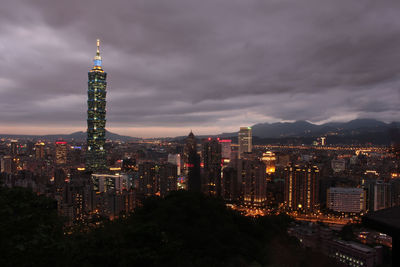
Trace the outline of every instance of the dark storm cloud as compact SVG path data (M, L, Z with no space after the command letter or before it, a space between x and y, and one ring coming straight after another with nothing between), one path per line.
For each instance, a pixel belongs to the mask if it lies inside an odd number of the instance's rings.
M112 127L191 127L219 127L223 131L258 122L288 120L308 120L316 122L353 119L357 117L372 117L388 121L398 120L400 95L400 36L399 1L311 0L290 1L284 0L213 0L193 1L189 0L61 1L44 0L24 1L4 1L0 10L0 123L4 125L13 124L67 125L82 127L85 121L87 72L94 54L95 38L101 38L104 67L108 74L108 125Z

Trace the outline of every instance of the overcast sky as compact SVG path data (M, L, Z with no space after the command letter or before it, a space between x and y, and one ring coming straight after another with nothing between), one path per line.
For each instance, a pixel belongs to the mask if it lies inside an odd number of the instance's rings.
M186 135L192 129L196 135L235 131L240 127L262 122L305 120L318 123L330 121L346 121L357 118L375 118L386 121L400 121L400 0L394 0L166 0L128 0L120 1L98 0L94 1L70 0L66 1L44 0L1 0L0 12L0 133L38 134L51 133L68 133L86 129L87 73L91 68L96 49L96 38L100 38L104 70L108 73L107 112L107 129L116 133L143 137Z

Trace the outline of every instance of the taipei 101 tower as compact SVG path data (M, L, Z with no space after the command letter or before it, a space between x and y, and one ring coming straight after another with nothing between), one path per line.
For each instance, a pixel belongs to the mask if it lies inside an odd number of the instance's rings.
M105 142L106 107L106 88L107 84L106 79L106 74L102 68L102 59L100 55L100 41L98 38L97 43L97 50L96 55L94 58L94 63L93 67L88 74L88 90L87 133L87 143L86 166L86 170L94 172L101 172L107 169L106 165Z

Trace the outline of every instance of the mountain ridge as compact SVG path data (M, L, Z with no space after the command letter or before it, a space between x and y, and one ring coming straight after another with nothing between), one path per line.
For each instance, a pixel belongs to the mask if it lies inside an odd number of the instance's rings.
M265 138L279 138L302 137L325 136L333 135L344 136L353 136L359 134L364 134L382 132L388 132L392 129L400 128L400 122L395 122L387 123L374 119L357 119L346 122L330 122L319 125L303 120L292 122L259 123L252 126L252 133L254 137ZM81 141L86 141L86 132L82 131L78 131L70 134L35 135L1 134L0 137L5 138L15 138L55 140L59 139ZM110 140L133 141L144 139L135 137L120 135L106 130L106 138ZM226 138L233 137L237 137L238 132L233 132L210 135L197 135L196 138L217 137ZM166 137L162 138L151 138L154 139L179 140L187 137L185 136L179 136L170 138Z
M74 140L75 141L79 141L81 142L86 141L87 133L83 131L79 131L69 134L61 134L39 135L30 135L8 134L0 134L0 137L5 138L14 138L19 139L17 138L26 139L34 139L38 140L41 139L53 141L61 139L63 140L70 141ZM125 141L135 141L140 139L140 138L128 136L121 135L114 133L110 132L106 130L106 139L112 140L114 141L118 140Z
M297 137L317 136L318 135L324 136L325 135L353 135L358 133L387 131L392 128L396 128L400 127L400 122L395 122L387 123L374 119L357 119L346 122L330 122L319 125L306 121L285 122L267 123L259 123L252 126L252 135L262 138L274 138ZM222 133L219 137L226 137L237 136L237 132L231 133Z

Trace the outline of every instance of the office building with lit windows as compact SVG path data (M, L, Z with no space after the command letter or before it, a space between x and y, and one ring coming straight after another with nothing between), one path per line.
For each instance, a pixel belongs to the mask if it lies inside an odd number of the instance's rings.
M168 162L172 164L176 165L177 173L178 177L181 173L181 155L179 154L168 154Z
M266 151L268 152L263 153L262 160L266 166L266 173L269 174L273 173L275 172L276 154L270 151Z
M156 170L158 189L161 197L164 197L171 192L177 190L177 177L178 179L177 171L177 167L175 164L167 163L161 163L163 164L159 164L156 166Z
M39 142L35 144L35 158L38 159L44 159L45 157L45 143L41 142Z
M232 141L229 139L220 139L219 142L221 145L221 153L222 159L226 159L230 160L231 158L231 153L232 153L231 149L231 145Z
M138 187L139 185L139 191L146 197L154 196L156 194L158 185L157 182L157 172L158 168L156 163L154 162L144 162L140 164L139 165L138 172L139 182Z
M337 212L360 213L366 210L365 192L362 188L348 188L332 187L327 190L327 207L332 210Z
M240 130L238 136L239 150L238 157L239 159L242 158L244 153L251 153L252 151L252 131L251 127L240 127Z
M87 171L98 172L106 169L106 158L104 146L106 138L105 136L106 114L106 88L107 84L106 79L106 73L102 68L102 60L99 48L101 42L97 39L97 50L96 55L94 58L94 65L88 74L88 92L87 131L87 144L86 167Z
M65 141L56 141L55 145L56 145L55 153L56 151L55 163L58 165L62 165L67 163L67 153L68 151L67 146L67 142Z
M264 207L266 203L266 189L267 185L265 169L265 165L262 161L258 160L252 160L242 159L238 161L238 178L240 185L241 183L243 198L243 204L250 207Z
M93 187L93 191L98 192L106 192L112 190L114 190L120 192L124 190L129 190L131 186L130 182L127 175L125 174L119 174L115 175L107 174L92 174L91 177Z
M285 190L284 194L285 198L285 203L286 207L292 210L302 210L311 211L317 206L318 202L318 180L320 175L319 170L317 166L305 165L293 165L293 164L286 167L284 171L285 181Z

